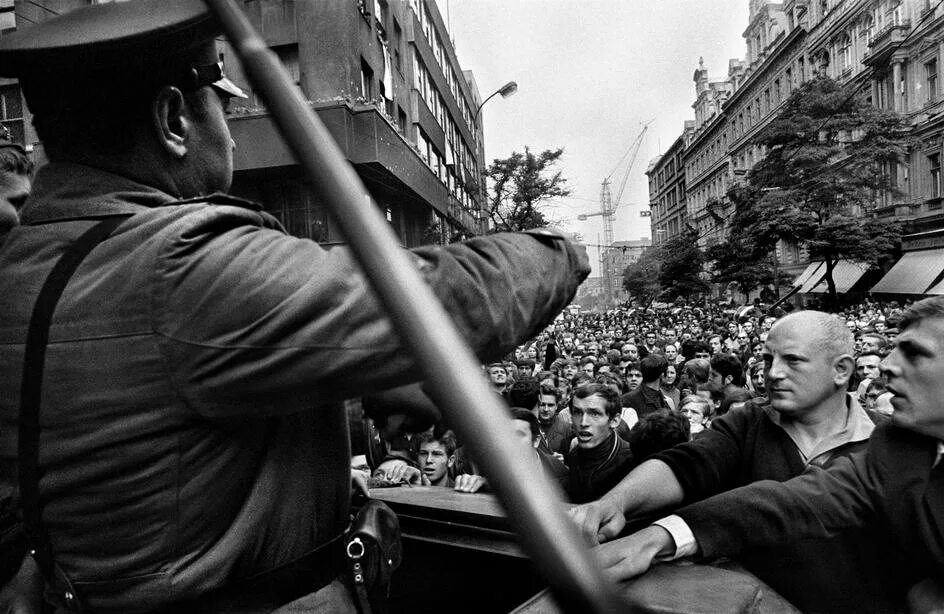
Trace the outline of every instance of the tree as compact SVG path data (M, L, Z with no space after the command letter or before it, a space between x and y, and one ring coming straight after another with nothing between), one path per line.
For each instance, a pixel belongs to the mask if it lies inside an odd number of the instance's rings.
M688 227L686 230L670 238L659 245L658 255L661 262L659 277L663 297L673 301L679 297L686 299L698 297L709 291L709 284L700 277L705 261L704 253L699 249L697 242L698 238L697 231Z
M857 96L852 96L833 80L817 78L805 84L791 95L780 114L760 132L754 141L767 155L747 174L747 183L729 190L728 197L734 204L728 250L713 250L710 256L720 280L739 281L743 289L758 281L736 273L740 258L742 263L768 258L780 239L807 248L811 259L824 261L830 303L836 303L836 290L832 272L840 258L874 264L891 255L901 237L899 225L875 218L876 196L884 190L894 191L894 170L908 148L907 125L901 116L872 106Z
M513 152L509 158L495 159L486 172L487 178L491 180L492 191L487 202L487 213L491 220L494 232L527 230L551 225L554 221L547 218L543 210L549 200L570 195L570 190L565 188L566 180L560 171L552 170L563 154L563 149L547 150L535 156L527 146L523 153Z
M648 307L661 293L660 275L661 263L657 248L650 247L641 254L639 258L624 269L623 276L623 287L629 294L631 298L643 303Z

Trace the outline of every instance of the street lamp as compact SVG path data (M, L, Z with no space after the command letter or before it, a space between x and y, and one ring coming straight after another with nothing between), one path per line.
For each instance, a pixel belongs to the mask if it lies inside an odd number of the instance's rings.
M472 127L476 134L478 133L478 126L477 122L481 111L483 107L490 99L499 94L504 98L511 96L517 91L519 85L514 81L510 81L482 101L478 106L475 112L472 123ZM484 172L481 181L481 190L482 206L487 206L487 192ZM484 159L483 166L484 168Z
M473 126L477 126L477 120L482 108L490 99L499 94L504 98L506 98L512 95L517 91L518 87L517 83L514 81L510 81L494 92L485 99L478 106L474 115L473 122Z

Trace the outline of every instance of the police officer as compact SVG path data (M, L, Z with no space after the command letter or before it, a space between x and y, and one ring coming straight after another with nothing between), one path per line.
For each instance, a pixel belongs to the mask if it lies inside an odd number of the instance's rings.
M89 6L0 39L0 75L19 78L50 163L38 171L32 195L0 251L0 457L7 475L17 476L18 466L33 466L36 478L20 477L27 528L57 606L102 611L269 611L290 602L294 610L352 611L353 605L339 579L338 541L348 522L350 453L342 399L417 379L417 368L373 296L349 252L290 237L260 206L219 195L230 187L233 147L224 112L225 98L242 94L222 73L214 41L219 29L197 0L144 0ZM413 259L481 361L494 360L543 328L570 300L589 270L585 252L557 235L538 233L496 235L453 246L417 249ZM18 419L23 388L27 333L40 288L62 255L103 220L114 220L70 277L53 312L37 395L38 434ZM17 442L35 442L34 457L17 450Z

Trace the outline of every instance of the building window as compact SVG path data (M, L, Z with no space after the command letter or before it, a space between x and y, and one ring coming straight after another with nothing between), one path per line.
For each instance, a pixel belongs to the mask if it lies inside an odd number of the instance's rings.
M368 101L373 98L373 71L363 58L361 61L360 84L360 93L363 98Z
M840 73L844 72L852 68L851 40L848 36L844 35L839 39L837 47L838 59Z
M924 64L926 76L927 96L927 101L933 101L937 96L937 79L938 75L937 64L937 59L932 59Z
M296 85L300 85L299 53L297 44L290 44L271 47L285 68L291 76L292 80Z
M23 107L19 84L11 84L0 87L0 122L10 133L12 141L25 146L25 132L23 116Z
M940 198L941 194L941 177L940 154L935 154L928 156L930 172L929 173L929 198Z

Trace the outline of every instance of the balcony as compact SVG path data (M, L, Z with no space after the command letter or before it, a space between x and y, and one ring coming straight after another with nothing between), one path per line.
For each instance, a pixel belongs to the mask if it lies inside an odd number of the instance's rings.
M893 50L904 41L908 34L911 22L907 20L900 24L895 24L887 26L877 33L875 35L869 45L870 49L869 53L863 58L863 63L872 66L879 66L885 64L890 57Z
M346 158L363 177L375 178L377 182L399 192L403 198L434 208L441 214L465 223L471 221L471 215L461 207L457 210L450 206L450 195L446 187L422 160L415 149L374 105L353 105L343 102L316 104L316 111ZM234 165L236 173L296 166L296 162L267 111L260 111L229 117L229 124L236 147Z

